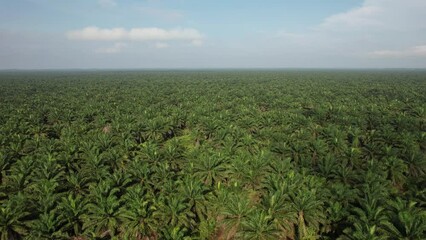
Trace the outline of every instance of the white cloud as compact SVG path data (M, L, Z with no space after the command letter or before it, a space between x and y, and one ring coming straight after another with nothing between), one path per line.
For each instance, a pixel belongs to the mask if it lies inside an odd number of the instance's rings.
M402 50L384 50L374 51L369 54L373 57L388 58L392 58L411 57L426 57L426 45L419 45L421 46L417 46L410 48Z
M376 17L383 10L379 7L374 5L368 5L364 4L364 6L351 10L347 12L336 14L328 17L320 24L319 28L322 29L348 28L367 27L381 26L383 23L379 21Z
M200 41L204 38L197 30L189 28L179 28L168 30L160 28L134 28L127 30L123 28L119 28L103 29L96 27L87 27L80 30L69 31L67 34L67 38L75 40L98 41L124 41L128 40L133 41L171 41L176 40L193 42L194 41Z
M149 40L188 40L192 41L194 40L198 40L202 38L201 34L195 29L176 29L168 30L157 28L133 28L128 33L130 40L142 40L140 41Z
M191 45L196 46L202 46L203 45L203 41L200 39L195 39L191 41Z
M124 43L115 43L113 46L105 48L100 48L95 51L98 53L113 54L120 53L124 47L125 48L128 45Z
M86 27L86 28L79 30L71 31L67 32L67 36L69 39L78 40L89 40L93 41L98 40L109 41L124 40L128 40L125 38L128 38L128 33L125 29L121 28L104 29L100 29L96 27Z
M163 20L172 21L176 21L181 19L184 18L184 14L180 11L175 9L167 9L148 7L142 7L138 9L141 14L147 16L152 17Z
M162 42L158 42L156 43L155 43L154 47L158 49L161 49L170 47L170 45L166 43Z
M109 7L113 7L117 6L117 2L116 4L115 0L98 0L98 4L102 7L109 8Z
M270 47L277 53L277 45L281 48L283 54L291 54L303 56L310 59L321 59L314 62L319 65L327 63L334 66L339 65L370 67L379 66L424 66L426 58L426 24L420 24L426 22L426 0L365 0L360 7L326 17L322 22L308 30L298 33L290 33L283 30L277 34L282 43ZM404 61L395 61L399 59L404 59Z
M422 0L364 0L361 6L342 13L335 14L328 17L319 25L317 29L322 30L349 31L359 30L364 31L371 31L378 30L382 31L387 30L395 30L397 31L416 28L426 29L420 24L421 20L425 20L426 1Z

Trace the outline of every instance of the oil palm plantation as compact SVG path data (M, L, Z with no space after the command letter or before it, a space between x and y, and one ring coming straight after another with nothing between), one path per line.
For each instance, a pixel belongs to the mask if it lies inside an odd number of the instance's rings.
M0 72L0 239L134 239L141 240L176 239L423 239L425 234L426 183L424 106L426 101L425 73L421 71L275 71L199 71L22 72Z

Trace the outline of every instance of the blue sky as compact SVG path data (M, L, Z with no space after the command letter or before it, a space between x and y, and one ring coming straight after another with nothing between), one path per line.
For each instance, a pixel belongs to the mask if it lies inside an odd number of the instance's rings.
M426 0L307 0L291 1L279 0L261 1L223 0L211 1L189 0L72 0L0 0L0 69L117 68L339 68L422 68L426 66Z

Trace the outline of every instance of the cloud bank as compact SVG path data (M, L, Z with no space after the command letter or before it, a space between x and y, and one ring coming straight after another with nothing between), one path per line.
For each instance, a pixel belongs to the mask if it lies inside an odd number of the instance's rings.
M421 29L426 30L424 24L419 24L425 19L424 10L426 10L426 1L422 0L365 0L360 7L352 9L348 11L332 15L324 19L318 29L325 30L352 31L357 30L365 32L371 32L377 30L382 31L410 31L414 29Z
M157 8L151 7L142 7L137 9L142 15L162 20L172 21L171 22L180 20L184 18L184 15L182 11L174 9Z
M306 30L297 33L285 31L278 32L277 36L283 43L275 49L281 48L283 54L296 56L304 56L298 64L303 65L307 60L318 66L323 66L322 62L335 66L388 67L426 67L426 25L421 23L426 22L426 1L422 0L365 0L360 6L343 12L331 15L323 19L320 23Z
M420 46L416 46L408 49L400 50L384 50L374 51L369 54L374 57L378 57L385 58L389 57L396 58L415 57L426 57L426 45L422 45Z
M96 50L97 53L101 53L112 54L119 53L128 45L124 43L115 43L113 46L105 48L100 48Z
M98 0L98 3L101 7L108 8L117 6L117 3L113 0Z
M70 31L66 34L68 38L74 40L97 41L191 41L189 42L198 41L202 41L203 37L196 29L188 28L178 28L169 30L160 28L134 28L127 30L123 28L109 28L88 27L78 30Z
M322 29L345 28L372 27L383 26L383 24L375 17L383 11L382 8L376 5L365 5L364 6L351 10L347 12L336 14L328 17L320 24L319 28Z
M162 42L158 42L156 43L155 43L154 47L160 49L166 48L170 47L170 45L166 43Z

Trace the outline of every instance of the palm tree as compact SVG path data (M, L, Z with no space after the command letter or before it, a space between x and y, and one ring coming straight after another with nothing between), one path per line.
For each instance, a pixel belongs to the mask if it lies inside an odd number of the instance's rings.
M335 169L337 164L338 164L336 159L335 158L332 154L328 154L324 157L319 159L321 160L318 161L318 170L317 170L321 176L329 180L333 179L335 176Z
M27 234L29 229L28 222L25 220L32 214L28 210L26 206L26 199L22 193L18 193L17 195L13 195L9 197L8 201L0 205L0 232L1 240L11 240L20 239Z
M191 237L187 236L188 234L188 229L184 227L175 226L177 227L171 226L167 226L163 228L162 229L161 234L164 239L177 240L188 240L192 239Z
M146 160L151 163L154 163L160 161L162 158L160 147L156 142L152 141L147 141L149 142L145 142L141 147L140 153L144 160Z
M58 199L58 195L56 192L57 187L58 189L59 183L54 180L50 180L42 179L38 182L33 184L29 189L30 193L31 193L30 197L32 198L35 203L35 205L36 209L40 212L45 213L51 210L56 207L57 199Z
M149 183L151 178L152 173L152 169L149 167L149 163L141 160L135 159L129 163L126 169L126 170L130 175L129 179L131 179L133 183L143 185Z
M91 194L89 197L92 199L90 203L88 203L86 209L86 213L83 217L83 228L86 232L93 233L94 236L101 237L109 236L114 237L116 234L119 223L118 220L119 213L118 209L120 208L121 204L121 200L117 198L116 194L120 190L117 188L112 188L108 182L102 181L95 186L91 189Z
M267 175L270 170L268 164L272 156L269 152L261 151L255 155L247 154L243 155L245 159L241 171L242 169L243 178L248 187L254 190L258 190L262 188L262 184L266 175Z
M424 158L424 154L421 153L417 151L415 152L411 152L405 155L405 156L404 160L408 167L408 175L415 178L426 174L426 158Z
M278 174L271 174L267 176L264 182L265 187L269 193L273 193L279 191L284 194L287 194L291 192L295 191L302 186L303 186L303 177L295 172L296 171L289 169L284 175Z
M165 119L161 117L157 117L148 121L146 125L145 139L155 142L160 142L163 138L163 133L170 129L171 126L167 123Z
M286 237L294 238L294 226L297 222L297 213L290 208L290 200L288 194L284 193L280 190L270 191L262 198L262 206L266 214L271 217L275 225L282 231L281 236Z
M102 153L102 157L105 158L105 165L106 165L113 170L111 171L116 171L122 168L129 162L128 156L124 155L129 153L126 151L120 146L120 149L119 147L115 147L107 149L107 150Z
M64 140L62 145L61 148L65 149L56 153L55 154L55 158L57 159L57 163L62 167L64 172L68 172L74 170L78 164L79 157L79 153L78 140L74 139L70 140L66 139L68 140Z
M341 182L335 182L330 187L330 191L325 197L329 199L325 203L326 209L327 219L329 223L326 228L327 235L331 236L331 238L335 238L343 233L343 231L347 226L347 219L350 214L350 209L352 209L352 205L349 204L356 202L357 198L356 192L357 190L349 187L349 186Z
M267 214L263 211L255 211L249 215L242 223L242 231L236 236L241 236L245 239L256 240L260 240L277 239L279 236L279 232L273 223L273 218Z
M131 185L131 181L130 174L128 174L125 170L121 169L115 171L111 174L109 174L108 173L107 178L112 188L117 188L120 190L117 194L121 196L124 193L127 187Z
M51 180L60 181L64 174L64 170L63 166L61 166L56 158L56 157L51 154L47 154L37 161L36 171L33 172L33 178L36 179L44 179Z
M70 193L67 197L62 197L60 202L58 205L58 209L59 213L57 218L60 219L63 224L61 228L63 231L68 233L72 236L77 236L82 233L83 220L82 217L85 212L86 208L87 201L80 195Z
M217 122L213 119L211 118L205 117L201 119L200 118L201 126L201 130L205 137L205 139L211 139L217 128L219 128L219 126Z
M151 183L153 188L157 191L164 192L167 190L171 190L172 191L168 193L170 193L174 192L174 189L166 188L166 186L170 186L170 184L175 185L176 174L172 171L171 172L170 166L168 162L160 162L155 164L152 168L153 173L150 178Z
M390 215L389 221L384 223L383 230L391 236L391 239L402 239L406 240L413 239L422 239L426 234L426 211L423 209L416 206L416 202L409 201L405 201L398 197L395 201L389 201L390 209L389 215Z
M327 143L321 139L316 139L315 141L311 142L309 147L310 151L312 154L311 158L311 162L314 166L317 164L317 160L323 156L324 156L328 148Z
M384 206L383 208L378 201L377 196L366 195L365 198L360 200L361 207L355 207L353 210L355 214L349 217L349 220L353 223L354 229L346 229L345 232L347 237L351 236L353 237L349 239L382 239L385 237L380 234L382 231L382 227L387 223L387 219Z
M342 230L343 230L342 226L344 223L345 217L349 215L349 213L346 209L341 203L337 201L334 201L327 204L328 205L326 211L327 215L327 219L329 223L326 227L326 231L328 235L336 236L340 235Z
M127 193L123 196L123 200L124 204L119 210L119 217L121 225L120 230L120 235L128 238L129 239L143 239L147 237L152 239L157 233L157 228L158 224L155 220L154 215L157 209L154 198L151 193L150 193L140 185L136 185L127 189Z
M201 159L199 159L194 162L194 166L193 171L195 176L199 177L207 186L215 185L218 181L222 180L226 175L226 164L227 160L221 154L213 155L215 154L201 155Z
M9 144L9 153L12 158L20 158L23 154L22 155L22 150L24 146L25 140L26 140L24 135L14 133L11 138L9 138L10 143Z
M304 157L302 156L306 151L307 146L302 142L300 141L294 140L289 144L290 148L291 156L294 163L298 166L301 164L301 159Z
M408 172L408 168L404 161L394 156L387 158L385 158L385 170L387 171L388 177L391 181L394 186L401 188L405 183L406 179L406 175Z
M349 165L352 167L356 165L361 165L357 163L359 162L362 153L362 149L358 147L351 147L349 148L348 148L345 154L347 156L345 156L348 160Z
M100 181L106 177L108 173L110 167L106 165L106 160L107 160L101 153L100 149L95 147L94 147L89 150L85 152L84 153L84 162L81 166L80 170L83 176L93 181Z
M113 139L111 134L107 134L106 130L103 131L105 132L99 133L93 136L94 138L94 142L97 143L97 146L101 152L103 152L110 148L114 146L114 144ZM110 131L109 129L108 131ZM104 128L105 130L105 127Z
M63 186L71 192L77 194L83 194L87 193L88 189L88 185L90 181L90 178L86 176L78 169L75 170L77 171L71 170L70 170L68 174L65 177L65 186Z
M361 140L362 136L362 130L360 128L356 127L349 127L348 140L348 141L351 145L351 147L356 148L358 148L360 145Z
M195 214L191 210L190 206L185 203L185 199L176 195L174 196L170 196L163 199L159 202L158 211L153 215L158 218L160 223L175 227L181 227L189 228L195 225L195 220L194 222Z
M258 153L260 148L262 147L262 143L261 141L257 141L250 133L245 133L240 139L240 143L239 143L242 148L253 154Z
M65 239L63 240L68 239L67 235L58 228L61 224L61 220L58 218L55 210L50 211L42 213L31 225L31 233L30 233L28 238L31 239Z
M292 167L291 162L291 158L289 157L285 158L271 158L269 162L268 163L268 167L271 171L271 173L269 176L277 175L284 176L288 174Z
M182 182L180 182L179 189L185 199L186 203L198 219L200 221L204 220L207 212L206 207L206 196L209 191L207 187L198 179L192 176L188 175L183 178Z
M344 152L347 147L346 143L345 145L345 140L346 136L345 136L344 132L334 125L330 125L326 128L324 128L324 134L326 138L328 145L333 152L337 154Z
M30 175L32 171L34 168L35 163L33 159L30 156L21 158L13 164L13 165L10 169L10 174L7 175L4 179L3 183L5 187L6 192L11 193L19 192L22 191L29 185L30 181Z
M242 192L238 193L234 193L229 195L229 200L224 207L222 213L224 216L223 222L226 225L228 238L236 235L241 229L241 222L244 221L253 210L249 200L248 196Z
M248 163L249 161L245 155L239 154L238 153L230 162L230 166L228 170L228 171L230 182L236 182L241 183L246 178L246 174L249 170L248 169Z
M3 178L5 174L5 170L8 169L11 163L6 154L2 152L0 152L0 186L3 182Z
M416 138L414 134L410 132L404 131L401 135L399 139L399 144L402 149L402 150L406 155L410 155L414 153L418 150L419 146L416 141Z
M335 168L334 172L335 174L335 178L347 185L353 182L355 178L355 175L352 166L346 158L343 158L337 165Z
M347 240L384 240L388 239L388 236L378 235L377 227L376 225L370 226L366 224L359 223L355 223L354 226L355 230L346 229L344 230L345 234L338 239Z
M326 224L326 218L323 207L324 203L319 199L317 194L316 189L299 189L298 191L290 193L291 207L293 211L297 213L297 231L299 239L304 239L308 237L310 232L313 231L318 232L321 224Z
M184 152L185 150L178 139L174 138L167 141L164 147L164 156L165 160L169 161L170 165L175 172L176 172L180 171L183 166L183 160L182 162Z

